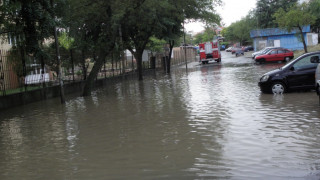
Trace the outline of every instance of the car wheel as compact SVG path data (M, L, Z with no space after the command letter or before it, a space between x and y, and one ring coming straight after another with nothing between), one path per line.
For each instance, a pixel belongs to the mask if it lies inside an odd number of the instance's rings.
M255 60L257 64L261 64L265 62L265 59L257 59L259 60Z
M284 62L289 62L290 61L290 57L285 57L284 60Z
M281 94L285 93L286 89L285 85L283 83L279 82L276 82L272 84L271 88L271 92L274 94Z

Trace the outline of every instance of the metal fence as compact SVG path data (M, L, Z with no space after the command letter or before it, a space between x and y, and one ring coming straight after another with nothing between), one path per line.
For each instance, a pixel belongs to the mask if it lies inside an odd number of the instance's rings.
M9 51L0 50L0 96L4 96L8 95L52 86L58 84L57 75L54 65L48 63L41 65L41 63L32 59L24 62L29 62L21 65L22 60L20 56L13 57ZM94 64L92 58L87 58L82 63L80 59L80 55L66 53L61 55L62 67L62 76L64 83L73 83L84 80L89 74ZM131 56L125 56L124 63L119 58L110 57L106 60L101 69L97 75L96 79L109 78L119 76L125 73L135 72L137 68L136 60ZM174 48L171 62L171 66L181 65L188 61L188 62L195 61L197 52L194 48L188 47L185 53L184 48ZM154 68L159 70L164 69L165 64L164 59L165 55L162 53L154 54L155 61L151 63L151 54L148 54L147 60L143 61L143 69L147 69ZM74 60L70 60L73 55ZM13 61L14 57L17 61Z

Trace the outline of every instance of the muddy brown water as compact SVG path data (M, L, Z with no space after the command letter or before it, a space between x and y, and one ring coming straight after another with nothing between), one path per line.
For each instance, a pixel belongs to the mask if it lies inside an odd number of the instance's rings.
M213 63L201 66L196 63L191 64L187 75L184 68L174 70L170 76L161 74L151 77L145 77L144 82L130 81L116 83L94 91L91 97L83 97L69 96L66 105L60 105L58 99L29 104L0 112L0 180L15 179L122 179L290 179L320 179L320 109L315 91L297 92L281 95L261 94L257 85L258 79L263 73L283 65L279 63L259 65L253 64L251 59L243 57L235 58L229 54L225 54L222 64Z

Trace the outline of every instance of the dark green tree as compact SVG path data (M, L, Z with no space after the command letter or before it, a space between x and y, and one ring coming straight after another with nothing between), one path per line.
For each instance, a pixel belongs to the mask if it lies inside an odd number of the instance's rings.
M250 11L248 15L240 20L232 24L224 30L223 35L225 38L225 40L233 42L238 42L242 45L248 44L248 43L252 42L251 38L250 37L250 32L251 30L256 28L257 26L256 22L256 18L254 15L254 11Z
M83 63L86 56L84 51L91 51L90 54L94 62L93 68L87 78L83 90L82 95L85 96L91 95L91 92L94 80L96 78L99 71L103 65L107 56L110 55L115 45L118 35L118 28L116 20L117 17L119 1L102 1L80 0L70 0L69 13L65 20L70 30L70 34L75 40L75 45L82 50L83 56Z
M308 5L308 9L309 13L315 16L316 17L316 21L315 22L311 27L312 31L318 33L319 35L320 31L320 0L310 0ZM318 37L319 39L320 41L320 36Z
M308 53L306 44L302 30L304 25L311 25L315 23L316 17L308 12L306 3L301 3L303 4L297 4L293 6L285 11L284 9L280 8L273 16L279 27L287 29L290 33L293 29L298 29L299 35L303 44L305 52Z
M272 15L280 8L284 9L285 10L289 8L296 3L297 3L298 0L258 0L256 4L256 10L255 15L257 18L258 27L262 29L266 28L270 28L277 27L277 24L276 24Z

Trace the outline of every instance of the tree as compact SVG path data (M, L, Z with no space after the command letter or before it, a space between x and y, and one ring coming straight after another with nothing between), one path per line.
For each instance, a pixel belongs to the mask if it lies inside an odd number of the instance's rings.
M304 48L304 50L307 54L307 48L305 40L303 33L303 26L306 25L311 25L315 23L316 17L308 12L307 10L307 6L306 2L301 4L297 4L293 6L286 11L284 9L280 8L273 16L279 27L287 29L289 32L296 28L298 29Z
M55 34L55 28L58 22L55 20L60 18L63 13L64 6L65 2L64 0L56 0L53 4L53 0L41 0L36 1L14 0L3 0L0 9L0 34L4 36L9 37L16 40L16 45L20 52L22 61L23 71L23 76L26 76L26 55L34 57L38 62L40 61L42 69L44 69L44 57L48 56L43 50L43 42L47 39L52 38ZM63 99L63 92L61 87L61 99ZM44 74L43 70L41 73Z
M280 8L284 9L285 10L287 9L296 3L297 3L298 0L258 0L256 4L257 9L256 7L255 16L257 17L258 27L262 29L265 28L271 28L276 27L277 24L273 21L274 19L272 15Z
M252 10L247 16L241 19L241 20L234 23L233 23L223 31L223 35L227 41L238 42L242 45L252 41L250 35L250 30L256 28L256 19Z
M99 71L102 67L105 60L108 55L111 55L113 49L119 36L118 33L118 26L117 19L119 11L118 4L121 1L102 1L80 0L70 0L70 4L69 9L70 14L66 17L65 21L68 26L70 30L70 34L75 40L75 45L80 48L83 54L83 61L85 58L85 51L88 50L92 52L90 54L94 62L93 67L88 77L86 78L84 87L82 93L83 96L91 95L91 92L94 80L96 78ZM73 20L77 19L77 21Z
M74 38L67 36L69 35L65 32L64 32L59 36L58 41L59 39L59 44L65 49L70 52L71 65L73 78L73 82L75 80L74 75L74 65L73 52L72 50L74 42Z
M219 22L220 19L218 15L214 14L214 8L215 2L221 2L217 0L175 0L163 1L151 0L142 2L138 0L131 2L131 6L127 8L125 15L125 20L121 25L126 49L127 48L133 53L137 60L138 66L138 79L142 81L142 54L150 38L154 35L158 38L167 40L170 45L170 52L172 52L175 37L181 34L181 26L185 20L190 19L196 20L201 19L207 22ZM169 62L171 56L169 54Z
M195 43L197 44L205 42L211 41L215 38L214 37L216 34L213 28L209 27L206 27L204 31L204 32L196 34L194 40Z
M320 0L310 0L308 5L308 9L309 13L315 16L316 17L316 21L315 22L311 27L311 28L313 32L317 32L319 35L320 31ZM319 39L320 41L320 36L318 37Z

